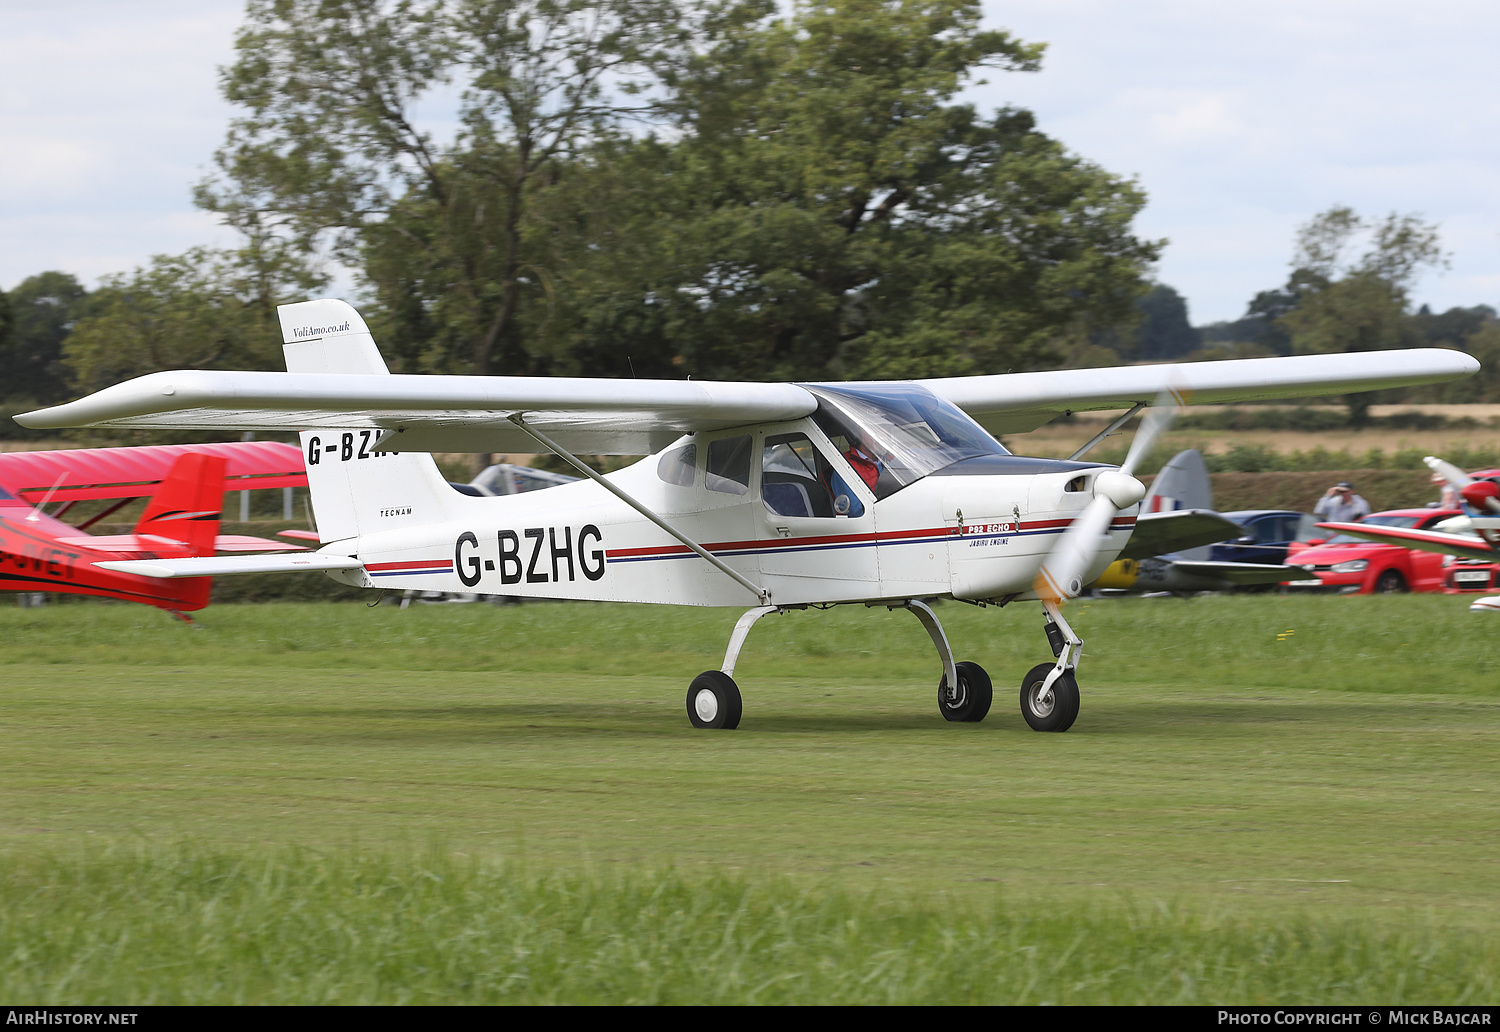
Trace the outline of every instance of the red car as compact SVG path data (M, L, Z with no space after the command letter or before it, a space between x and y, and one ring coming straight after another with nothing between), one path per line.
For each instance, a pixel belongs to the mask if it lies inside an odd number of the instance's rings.
M1480 559L1456 556L1444 556L1443 561L1443 590L1447 593L1484 592L1500 589L1500 565ZM1500 469L1487 469L1468 474L1474 479L1500 482Z
M1484 592L1493 591L1500 585L1500 578L1496 578L1500 570L1496 564L1473 558L1454 556L1443 556L1443 577L1442 590L1447 593Z
M1445 589L1445 557L1439 554L1357 539L1346 535L1337 535L1322 542L1293 543L1288 550L1287 565L1301 567L1309 576L1283 583L1292 591L1321 591L1347 594L1394 593L1412 591L1433 592ZM1368 524L1423 529L1429 529L1443 520L1462 514L1461 510L1442 508L1390 510L1373 514L1362 521Z

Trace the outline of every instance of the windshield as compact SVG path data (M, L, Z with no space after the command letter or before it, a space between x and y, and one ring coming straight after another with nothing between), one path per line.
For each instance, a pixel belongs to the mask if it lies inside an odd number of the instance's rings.
M877 498L882 498L935 471L959 461L978 456L1011 454L958 407L923 387L911 383L834 385L803 385L820 399L814 420L856 470L870 484Z
M1418 516L1373 516L1360 521L1367 525L1383 526L1401 528L1414 528L1422 518ZM1366 539L1358 538L1348 534L1339 534L1324 541L1324 544L1370 544L1375 543Z

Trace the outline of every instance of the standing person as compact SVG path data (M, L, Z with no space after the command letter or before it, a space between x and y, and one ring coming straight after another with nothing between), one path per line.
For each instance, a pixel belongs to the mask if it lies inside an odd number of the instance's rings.
M1345 481L1337 484L1328 490L1315 506L1314 515L1320 516L1329 522L1359 522L1372 511L1365 499L1354 493L1350 482Z
M1440 500L1437 504L1441 508L1460 508L1461 500L1459 494L1445 476L1440 473L1433 473L1430 482L1440 490Z

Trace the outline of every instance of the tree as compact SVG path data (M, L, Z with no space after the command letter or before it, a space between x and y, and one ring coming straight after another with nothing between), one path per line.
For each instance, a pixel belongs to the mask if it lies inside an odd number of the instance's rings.
M1190 325L1186 302L1176 290L1164 284L1157 284L1136 304L1145 317L1136 333L1135 357L1142 360L1159 361L1179 359L1197 350L1202 344L1201 335Z
M1299 231L1288 290L1297 297L1296 306L1275 322L1288 335L1294 353L1334 353L1367 351L1416 346L1421 340L1409 313L1408 289L1423 267L1445 267L1448 262L1440 246L1437 229L1412 215L1392 214L1382 220L1366 220L1346 206L1337 206L1315 217ZM1363 425L1373 396L1367 392L1346 396L1352 424ZM1368 241L1363 253L1351 254L1361 235Z
M1006 109L986 118L952 98L981 68L1034 69L1043 48L980 27L980 5L969 0L857 0L800 4L784 15L771 0L709 2L540 0L255 0L224 90L246 109L219 155L220 179L200 189L199 202L311 263L320 249L360 269L376 300L369 320L405 370L800 378L983 371L1057 364L1070 341L1137 317L1134 305L1160 244L1136 240L1128 227L1145 199L1133 183L1110 175L1038 132L1030 113ZM414 117L417 102L448 82L462 87L453 139L438 142Z
M1467 307L1455 306L1442 313L1433 313L1425 303L1413 317L1415 331L1426 346L1443 346L1462 349L1467 349L1467 342L1475 333L1496 320L1497 312L1493 307L1483 304Z
M62 360L62 348L76 321L87 311L89 292L70 274L51 270L28 277L10 292L8 299L10 314L10 331L8 335L0 334L0 366L5 372L0 397L43 404L65 401L72 393L67 369Z
M155 256L147 266L106 278L92 298L93 314L79 321L64 343L65 362L81 390L94 391L134 376L172 368L283 369L276 302L287 299L286 285L263 279L266 269L247 268L240 253L197 248L178 256Z
M378 297L399 321L416 319L463 340L470 371L532 372L515 328L520 308L548 278L526 247L533 198L555 182L556 169L588 142L607 138L642 105L632 100L670 49L690 37L692 21L679 3L657 0L252 0L236 46L240 56L224 77L224 94L249 112L235 122L218 159L223 179L200 189L199 202L238 225L252 218L274 226L306 256L328 239L333 255L349 264L366 263ZM455 79L462 85L456 140L445 146L420 127L414 109L426 94ZM410 289L436 280L445 288L414 299ZM411 305L431 302L419 316Z
M13 322L13 314L9 295L0 289L0 356L10 357L12 346ZM11 382L9 376L14 368L12 362L6 361L5 366L7 373L6 387L0 390L0 398L8 396Z
M985 66L1025 72L1037 67L1043 48L979 26L980 5L959 0L798 4L788 16L738 24L673 81L683 140L664 154L670 160L652 229L662 257L636 287L675 344L678 368L696 375L743 378L898 377L992 371L1057 364L1061 340L1134 318L1133 300L1146 289L1141 274L1161 246L1131 237L1128 224L1145 200L1136 187L1071 154L1037 130L1031 114L1009 108L986 118L952 98Z

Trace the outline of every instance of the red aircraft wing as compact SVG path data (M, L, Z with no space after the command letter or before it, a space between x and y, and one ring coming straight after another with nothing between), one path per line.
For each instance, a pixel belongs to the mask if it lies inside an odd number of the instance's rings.
M90 499L137 498L153 495L181 455L198 454L222 457L227 463L223 491L307 486L305 464L299 447L278 442L254 441L222 443L0 453L0 486L14 496L32 504Z
M1318 527L1384 544L1392 544L1423 551L1454 555L1487 561L1500 561L1500 555L1477 536L1357 523L1318 523Z

